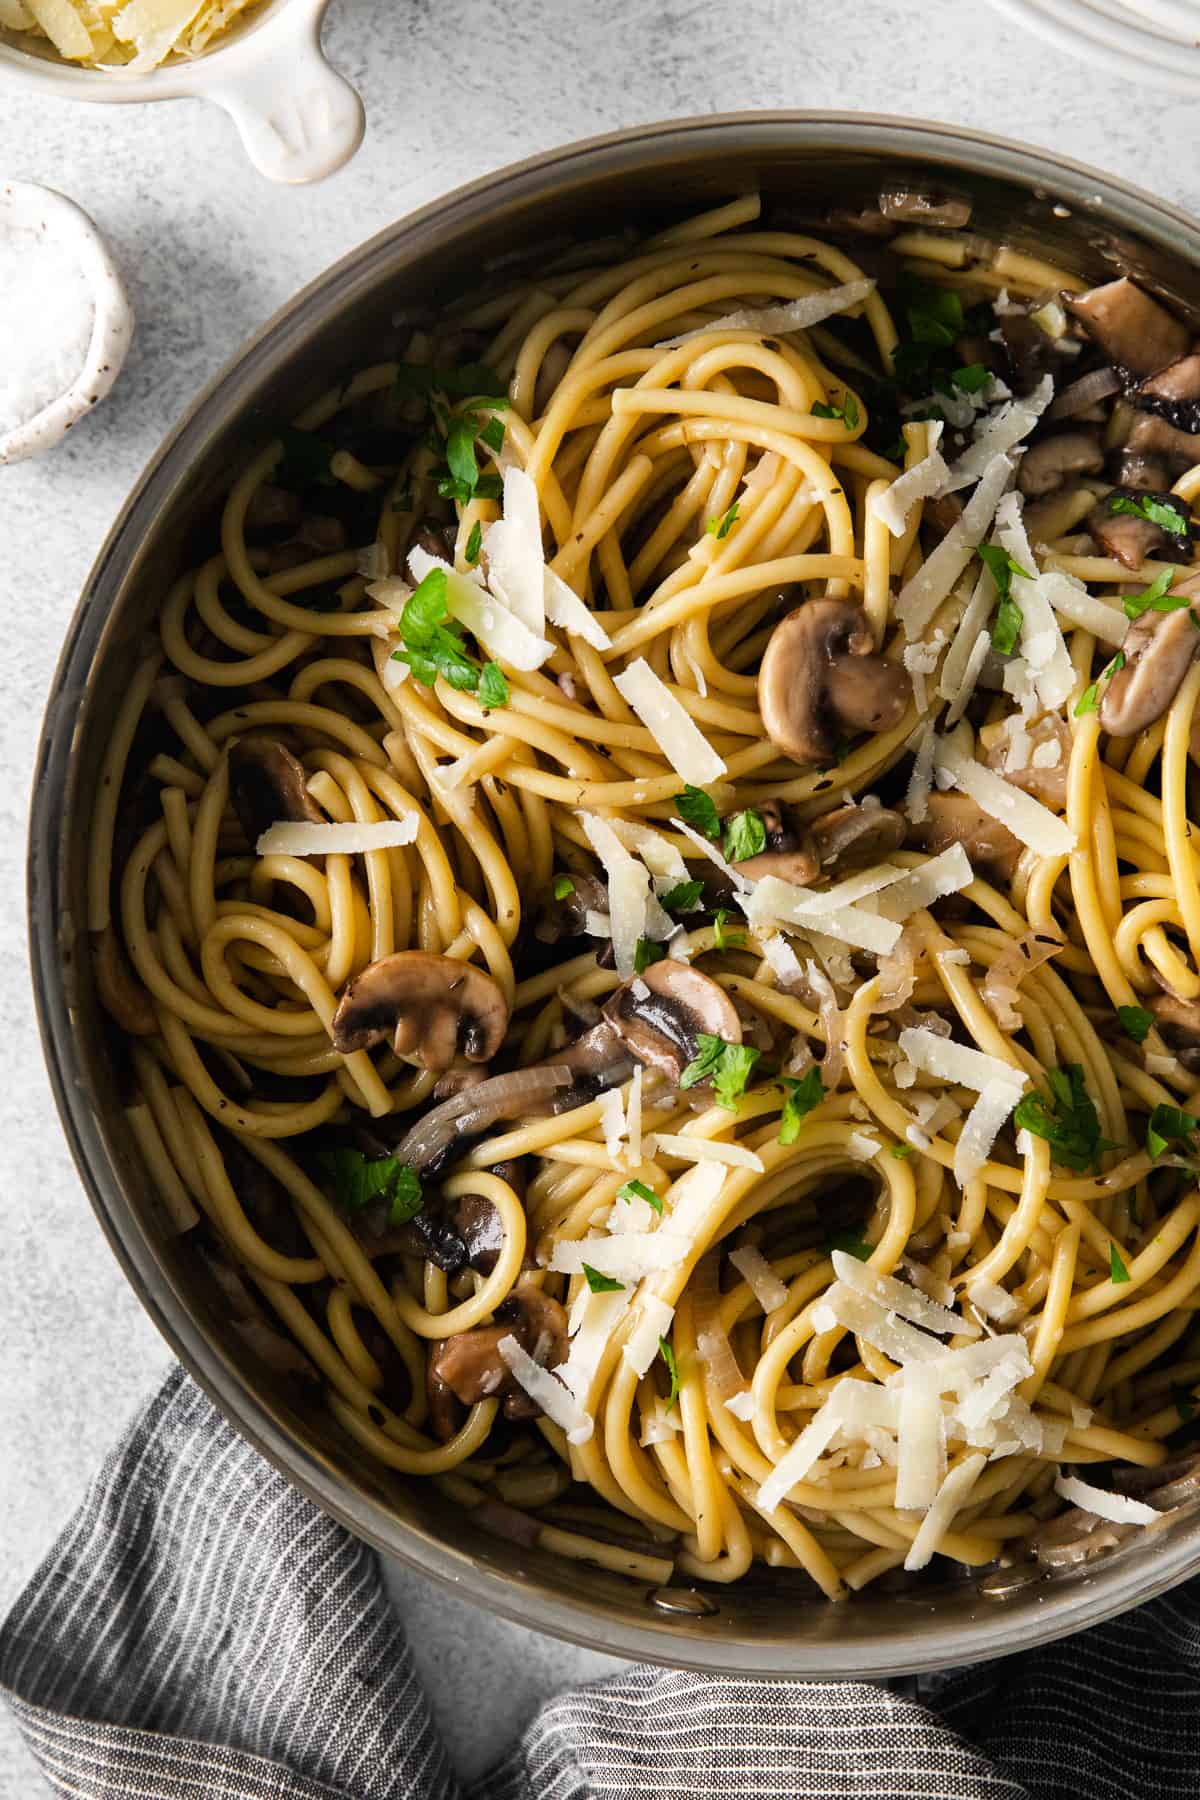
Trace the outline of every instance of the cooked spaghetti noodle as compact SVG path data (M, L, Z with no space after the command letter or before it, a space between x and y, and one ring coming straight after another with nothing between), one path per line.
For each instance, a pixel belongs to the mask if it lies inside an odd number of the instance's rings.
M641 241L594 245L461 306L319 399L235 475L207 558L178 578L113 729L91 836L91 921L98 988L130 1048L130 1124L170 1217L215 1268L243 1354L320 1386L344 1431L389 1470L433 1479L491 1529L648 1580L739 1580L755 1561L805 1572L830 1599L936 1554L975 1569L1022 1548L1070 1498L1095 1506L1067 1534L1101 1548L1147 1516L1169 1439L1192 1417L1200 1225L1191 1103L1200 1039L1200 876L1188 745L1200 684L1183 575L1200 466L1166 400L1105 350L1112 317L1071 275L954 230L894 234L878 284L851 249L761 224L753 196ZM1175 477L1137 481L1128 427L1148 419L1180 441L1142 450ZM1151 306L1182 368L1178 323L1126 282L1129 303ZM1102 1496L1061 1472L1110 1464Z

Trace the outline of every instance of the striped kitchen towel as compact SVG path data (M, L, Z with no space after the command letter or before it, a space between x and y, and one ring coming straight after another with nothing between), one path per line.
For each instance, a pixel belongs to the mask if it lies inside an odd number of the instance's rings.
M0 1684L53 1791L92 1800L456 1800L461 1793L371 1552L299 1495L234 1432L181 1370L175 1370L111 1454L72 1521L0 1629ZM1200 1584L1191 1584L1085 1636L1023 1656L891 1689L864 1683L758 1683L643 1667L551 1701L472 1793L472 1800L657 1800L786 1800L798 1795L830 1800L1131 1800L1194 1800L1200 1792Z

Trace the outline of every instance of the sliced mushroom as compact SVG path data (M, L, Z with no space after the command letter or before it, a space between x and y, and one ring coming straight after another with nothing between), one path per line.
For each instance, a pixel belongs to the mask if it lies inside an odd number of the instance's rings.
M1106 1520L1077 1507L1072 1507L1038 1529L1029 1542L1039 1567L1055 1569L1071 1568L1090 1561L1117 1547L1138 1529L1137 1525Z
M1022 844L1008 828L982 811L968 795L953 792L934 792L928 795L926 819L909 826L909 839L935 854L956 844L962 844L974 871L1007 881L1011 878L1023 849Z
M971 201L900 188L886 189L880 191L878 198L879 210L885 219L902 223L949 229L961 229L970 222L972 211Z
M705 1033L735 1045L742 1042L742 1025L733 1000L715 981L690 965L667 958L648 967L641 976L624 983L606 1002L604 1014L630 1054L640 1062L661 1071L675 1084L698 1053L698 1036Z
M1185 1001L1167 993L1149 998L1147 1003L1165 1042L1189 1072L1200 1073L1200 1001Z
M1097 505L1087 517L1087 529L1100 548L1130 568L1137 569L1150 557L1171 561L1187 561L1191 552L1190 528L1184 523L1180 503L1168 492L1132 492L1117 488ZM1139 513L1113 509L1121 499L1143 504L1149 501L1168 506L1171 511L1181 515L1180 533L1169 532L1161 525Z
M1200 1498L1200 1453L1192 1452L1171 1458L1153 1467L1123 1466L1114 1471L1111 1484L1119 1493L1142 1499L1163 1513Z
M1073 351L1070 339L1055 339L1025 312L1009 311L1000 317L1000 331L1008 361L1012 387L1021 395L1029 394L1048 372L1057 380Z
M244 524L247 534L297 525L301 518L301 504L298 496L290 490L271 483L264 483L255 490L246 507Z
M600 877L590 874L572 874L570 878L574 884L571 891L561 899L548 898L537 908L533 931L539 942L550 944L586 935L586 916L588 912L606 913L609 905L607 884Z
M1007 781L1055 811L1062 812L1066 809L1071 740L1070 729L1060 714L1046 714L1029 726L1030 760L1022 769L1010 769L1006 766L1010 745L1007 737L1000 737L988 748L985 765L1003 775ZM1058 751L1057 761L1036 763L1033 759L1043 747L1053 745Z
M1110 469L1114 482L1123 489L1137 492L1160 491L1170 485L1171 469L1164 458L1129 449L1119 449L1111 454Z
M1200 402L1200 350L1193 347L1192 351L1141 383L1138 390L1139 394L1170 402Z
M450 1204L448 1216L451 1224L463 1243L467 1260L471 1267L485 1274L491 1272L504 1246L505 1237L500 1214L493 1202L479 1194L465 1194ZM517 1158L493 1165L490 1172L504 1179L523 1200L526 1185L525 1159Z
M335 1049L344 1056L390 1039L397 1056L413 1056L426 1069L447 1070L460 1052L473 1062L486 1062L498 1052L507 1031L509 1008L498 982L475 965L421 951L408 950L389 955L368 966L347 986L334 1015L330 1034Z
M831 762L841 737L848 731L880 732L892 729L902 719L911 699L911 681L906 671L875 653L871 627L865 611L849 602L827 596L810 601L788 614L775 628L764 654L758 678L758 701L767 733L779 749L798 763L820 767Z
M850 869L865 867L886 857L902 845L908 824L901 814L881 805L860 804L842 806L812 821L805 838L805 847L811 851L823 873L834 875Z
M1043 496L1062 486L1069 478L1098 473L1103 469L1104 457L1098 440L1090 433L1083 431L1067 431L1043 438L1031 446L1022 457L1016 482L1022 494L1032 498Z
M1121 645L1126 663L1109 682L1101 702L1099 717L1102 729L1116 737L1132 737L1159 719L1167 711L1200 647L1200 631L1191 607L1183 607L1167 614L1148 610L1130 624Z
M271 826L280 821L327 823L326 817L307 789L308 775L300 761L282 741L265 735L252 735L234 741L229 754L230 795L234 808L251 849Z
M448 523L426 516L419 521L413 534L413 544L442 562L453 555L457 536L457 523Z
M135 978L127 962L115 929L110 925L102 931L91 933L92 963L99 998L107 1011L124 1032L139 1036L153 1035L160 1028L151 995Z
M1114 364L1142 378L1153 376L1184 356L1189 346L1189 329L1126 276L1079 294L1065 296L1065 304Z
M502 1398L504 1415L510 1419L531 1418L540 1410L520 1386L499 1353L499 1344L510 1335L542 1366L552 1369L565 1359L568 1348L566 1314L561 1306L530 1283L521 1283L496 1310L495 1323L445 1338L432 1350L426 1369L431 1423L436 1434L443 1440L452 1435L457 1425L455 1402L469 1407L488 1397Z
M1134 416L1123 447L1125 451L1163 459L1172 468L1180 472L1200 459L1200 435L1177 427L1174 423L1156 413L1140 412Z

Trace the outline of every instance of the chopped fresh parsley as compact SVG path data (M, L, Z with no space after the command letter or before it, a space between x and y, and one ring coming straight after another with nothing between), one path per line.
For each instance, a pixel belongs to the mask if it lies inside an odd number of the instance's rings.
M760 853L766 845L766 827L762 816L756 809L746 809L732 815L725 821L723 840L724 853L730 862L743 861Z
M664 944L642 937L637 940L634 956L634 968L636 974L640 974L649 966L663 959L667 952Z
M1011 654L1015 648L1023 622L1023 613L1011 596L1011 582L1014 574L1027 579L1033 579L1002 547L992 544L981 544L976 552L987 568L997 589L998 603L991 634L993 648L1000 654Z
M625 1284L613 1278L602 1273L587 1263L583 1261L582 1270L590 1290L597 1293L623 1291Z
M1190 523L1187 515L1177 503L1161 501L1149 495L1136 498L1123 494L1109 495L1106 504L1106 509L1110 515L1128 515L1140 518L1159 527L1170 535L1185 538L1190 536Z
M1098 1114L1085 1086L1082 1065L1068 1064L1062 1068L1045 1071L1051 1098L1037 1091L1023 1096L1013 1113L1015 1126L1049 1142L1055 1162L1079 1172L1085 1172L1094 1168L1101 1153L1116 1146L1101 1137Z
M913 1148L910 1144L898 1142L892 1146L890 1153L892 1157L899 1160L906 1159L911 1156L913 1152Z
M839 1250L849 1254L864 1262L869 1260L874 1248L859 1233L848 1232L837 1235L829 1240L826 1249L828 1253Z
M965 320L961 299L956 291L931 284L913 284L906 308L906 314L912 338L915 343L938 347L950 347L965 330Z
M332 1180L337 1204L346 1212L357 1212L378 1198L387 1202L389 1223L398 1226L413 1218L423 1207L423 1194L420 1180L415 1170L392 1156L368 1159L362 1152L349 1147L317 1152L314 1158L319 1168Z
M659 1353L666 1367L670 1380L670 1391L666 1406L668 1412L675 1405L680 1390L676 1360L671 1346L665 1337L659 1337Z
M617 1191L617 1198L629 1202L636 1198L643 1200L661 1217L663 1210L663 1199L646 1184L633 1178L621 1186Z
M1107 666L1103 669L1099 678L1085 689L1074 709L1074 716L1081 717L1098 710L1098 690L1100 681L1109 679L1125 666L1125 656L1123 651L1118 650Z
M476 520L469 535L465 552L465 559L469 567L478 564L481 552L482 530L480 522Z
M777 1084L784 1092L786 1096L782 1110L778 1140L781 1145L787 1146L796 1142L803 1119L824 1099L825 1091L818 1067L814 1065L799 1080L786 1077L777 1077Z
M1110 1240L1110 1279L1113 1284L1129 1283L1130 1278L1129 1272L1115 1243Z
M745 946L747 941L745 932L739 930L730 932L727 928L729 920L736 916L727 909L717 909L714 915L714 946L718 951Z
M400 619L399 632L405 647L392 653L394 659L408 664L416 681L431 688L440 674L456 690L474 692L480 687L481 669L463 650L458 626L448 626L447 581L444 569L432 569L422 580L406 602Z
M684 1070L679 1081L680 1088L686 1090L703 1081L711 1081L718 1104L736 1112L736 1102L744 1092L751 1070L761 1054L757 1048L739 1044L731 1044L713 1034L699 1033L697 1037L697 1055Z
M446 435L445 446L446 461L452 477L467 490L468 496L474 492L480 474L474 445L478 434L478 421L474 415L468 414L451 419Z
M1124 1033L1138 1044L1143 1043L1154 1021L1154 1014L1147 1009L1136 1005L1118 1007L1118 1017Z
M561 874L554 878L552 886L553 897L557 900L562 900L575 892L575 881L569 875Z
M1123 601L1123 608L1129 620L1137 620L1147 609L1165 613L1181 609L1191 603L1185 595L1173 595L1170 591L1177 572L1174 568L1162 571L1147 588L1136 594L1126 596Z
M320 436L289 426L280 427L277 435L283 447L283 456L276 468L275 475L281 485L303 488L312 485L333 485L335 479L331 472L331 462L335 448Z
M739 503L735 501L722 515L709 518L706 525L706 533L714 537L718 540L723 540L727 537L738 518L739 510Z
M1171 1143L1185 1139L1200 1126L1200 1120L1183 1110L1164 1103L1153 1108L1148 1124L1145 1142L1146 1151L1153 1160L1164 1154Z
M972 393L980 391L990 379L991 372L983 362L975 362L959 368L951 372L950 379L954 386L965 392Z
M490 662L483 666L478 687L478 698L485 712L508 704L510 696L508 684L502 671L496 663Z
M484 365L469 364L457 369L438 369L423 365L401 362L397 367L395 381L401 391L412 395L426 395L437 392L458 398L477 398L494 407L507 408L508 402L500 378Z
M479 432L479 440L490 450L497 454L503 448L506 427L503 420L495 415L488 419Z
M680 818L707 838L716 839L720 834L720 821L716 806L710 796L701 789L688 784L676 798Z
M699 879L692 879L678 883L660 897L660 903L667 911L690 911L696 908L703 890L703 881Z
M849 432L856 429L861 417L855 395L847 389L840 407L819 401L814 403L811 410L814 417L841 421Z

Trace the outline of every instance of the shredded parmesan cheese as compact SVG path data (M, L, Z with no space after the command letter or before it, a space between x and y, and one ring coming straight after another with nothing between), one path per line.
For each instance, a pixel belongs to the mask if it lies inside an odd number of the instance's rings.
M886 491L872 501L874 511L894 538L904 535L908 514L914 504L941 491L951 474L937 447L943 431L942 422L934 422L929 425L928 453L892 481Z
M955 1517L965 1504L988 1459L983 1453L977 1452L965 1457L946 1477L919 1528L904 1562L904 1569L914 1571L926 1567L952 1524Z
M1162 1516L1152 1506L1132 1498L1102 1489L1074 1477L1059 1475L1055 1481L1055 1490L1065 1499L1096 1516L1112 1522L1144 1525L1154 1523Z
M943 1081L972 1088L981 1093L992 1083L1002 1082L1023 1089L1028 1079L1021 1071L995 1057L959 1044L924 1028L909 1027L901 1031L899 1041L901 1052L915 1067Z
M942 738L936 747L935 767L949 778L950 784L965 792L986 813L1006 826L1020 841L1044 856L1067 855L1074 848L1076 837L1070 826L1048 808L966 754L958 745Z
M499 1340L498 1353L512 1373L519 1386L537 1403L548 1418L565 1432L570 1443L579 1445L587 1442L593 1434L593 1420L556 1376L537 1364L515 1337L510 1335Z
M611 639L582 599L553 570L545 568L544 605L546 618L555 626L581 638L595 649L604 650L611 648Z
M710 1162L764 1172L763 1160L756 1153L737 1143L680 1134L655 1133L648 1142L651 1154L662 1153L695 1163Z
M971 445L952 467L940 493L950 493L979 481L990 463L1016 446L1028 435L1054 397L1053 378L1047 374L1029 396L1010 401L983 423Z
M507 469L503 478L503 518L488 526L483 534L483 548L487 557L487 582L492 592L535 637L542 637L545 618L545 572L538 495L535 483L524 470L514 465Z
M980 1093L980 1097L967 1116L955 1147L953 1171L959 1186L963 1187L978 1174L985 1164L1000 1131L1020 1099L1026 1082L1026 1077L1015 1078L1017 1071L1012 1071L1014 1079L1003 1078L987 1082Z
M670 1327L674 1314L674 1308L654 1294L643 1293L638 1300L640 1315L623 1348L623 1356L639 1379L646 1374L658 1352L660 1339L665 1336Z
M674 348L695 338L709 334L743 330L769 335L778 335L809 328L838 313L846 311L864 301L875 288L875 280L863 278L797 298L789 302L756 309L741 309L694 330L662 341L654 347L661 349Z
M299 857L328 854L364 854L371 851L405 846L416 841L420 820L416 813L395 819L372 822L320 823L314 822L281 822L272 826L258 838L255 848L257 856L286 855Z
M553 644L541 637L497 598L491 595L478 583L455 571L448 563L416 547L409 553L409 570L416 584L435 569L445 572L447 587L447 608L450 615L464 626L497 661L514 669L530 671L539 667L554 650Z
M689 784L701 786L717 781L726 773L726 763L711 747L685 709L643 658L638 658L614 678L614 685L653 736L673 769Z
M962 515L902 590L897 600L895 610L909 640L921 637L937 609L961 574L991 524L998 504L1012 477L1014 464L1005 456L997 454L987 465Z
M774 1273L770 1265L755 1246L744 1246L731 1254L730 1261L748 1283L754 1296L764 1313L770 1313L785 1304L788 1296L787 1286Z

